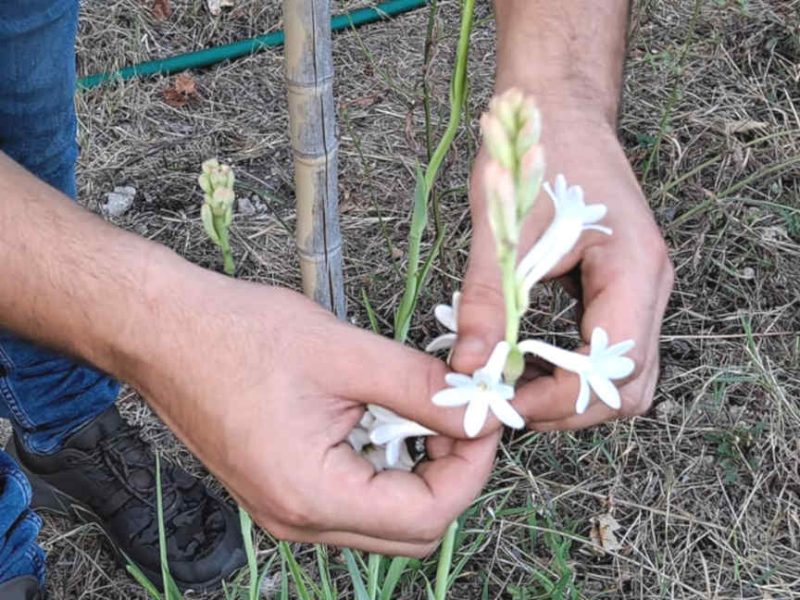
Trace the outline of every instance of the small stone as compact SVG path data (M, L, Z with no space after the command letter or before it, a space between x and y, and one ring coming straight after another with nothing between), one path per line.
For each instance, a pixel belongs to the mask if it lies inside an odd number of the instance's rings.
M251 216L256 213L256 209L250 200L247 196L239 196L237 199L237 212L245 216Z
M132 206L136 195L136 189L131 186L120 186L114 188L114 191L106 194L106 202L102 205L102 209L105 214L111 217L119 217L125 214Z

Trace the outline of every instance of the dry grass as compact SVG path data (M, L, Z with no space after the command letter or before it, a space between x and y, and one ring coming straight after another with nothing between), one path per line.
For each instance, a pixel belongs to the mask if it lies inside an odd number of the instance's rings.
M571 579L581 598L800 598L800 145L800 2L771 0L701 1L699 16L692 18L696 0L640 1L635 6L621 135L637 173L648 172L644 188L670 245L678 277L662 336L663 374L654 409L647 416L579 433L518 435L505 441L487 493L467 522L467 535L459 553L472 552L452 598L479 598L486 580L489 598L547 597L534 572ZM202 160L215 154L235 163L241 181L260 194L256 215L236 218L232 239L244 278L297 288L298 272L293 252L292 188L280 51L272 51L196 73L201 99L182 108L168 107L162 95L170 80L152 79L109 86L80 95L82 199L93 209L114 185L133 184L140 192L135 207L118 224L174 248L192 262L216 267L216 251L202 235L194 177ZM350 310L355 323L367 324L358 299L364 288L386 324L397 300L415 161L425 161L421 84L425 10L335 37L336 89L340 111L342 220ZM193 0L176 0L170 21L155 22L143 0L85 1L78 52L82 73L242 38L281 27L278 1L237 0L237 9L215 22ZM52 598L125 599L144 595L111 561L95 528L48 519L44 531ZM458 285L468 248L469 226L464 183L477 142L473 123L458 136L442 180L444 219L448 226L447 251L419 305L426 312L412 332L413 340L428 339L435 328L426 311ZM446 117L446 95L459 3L442 1L431 77L435 119ZM473 116L489 95L493 68L493 30L488 3L480 3L470 68ZM200 468L131 392L120 403L128 417L142 424L161 452L199 472ZM556 292L545 292L532 328L574 336L569 300ZM604 553L589 541L593 518L610 511L619 523L619 551ZM424 598L420 578L405 585L403 598ZM264 540L263 556L274 551Z

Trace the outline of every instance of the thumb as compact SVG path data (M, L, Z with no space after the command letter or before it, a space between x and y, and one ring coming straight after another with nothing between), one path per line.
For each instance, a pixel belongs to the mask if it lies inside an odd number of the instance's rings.
M485 365L495 345L503 339L505 327L505 308L499 272L495 258L494 242L490 239L486 248L480 239L474 239L471 254L458 309L458 323L457 338L451 361L452 368L457 372L470 373Z

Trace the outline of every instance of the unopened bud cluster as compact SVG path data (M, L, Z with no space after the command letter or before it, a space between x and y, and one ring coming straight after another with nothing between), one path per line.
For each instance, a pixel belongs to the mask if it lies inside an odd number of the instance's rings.
M481 127L485 143L490 155L484 181L490 220L500 255L516 249L524 217L529 213L540 190L544 172L544 153L539 142L541 131L541 117L533 99L516 89L512 89L491 100L488 111L481 118Z
M234 185L235 179L233 170L229 165L221 164L215 159L208 159L202 165L202 171L198 178L198 183L204 194L204 202L201 208L201 218L205 231L214 243L220 247L223 255L225 272L232 275L235 269L229 243L228 230L233 218L233 206L235 198Z

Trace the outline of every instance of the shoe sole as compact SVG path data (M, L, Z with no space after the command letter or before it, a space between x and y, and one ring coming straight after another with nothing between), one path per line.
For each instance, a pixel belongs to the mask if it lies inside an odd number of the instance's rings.
M45 481L36 474L28 470L16 452L16 445L12 439L5 449L17 463L30 482L32 490L31 508L36 511L44 512L71 519L84 523L94 523L100 528L110 545L117 564L122 568L133 578L126 567L131 564L140 570L147 578L153 584L163 593L162 573L148 568L136 562L119 549L119 543L100 518L90 507L73 497L59 490ZM204 582L198 582L188 583L174 578L174 582L182 592L190 590L203 593L219 589L224 578L219 576Z

